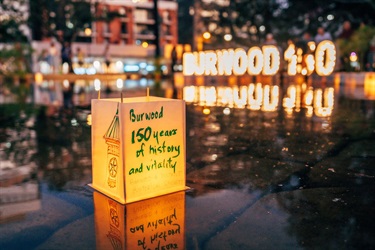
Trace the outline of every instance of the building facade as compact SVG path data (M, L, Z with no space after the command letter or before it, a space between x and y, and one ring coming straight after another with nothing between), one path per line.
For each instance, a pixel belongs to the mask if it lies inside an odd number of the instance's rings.
M92 43L103 44L107 43L112 44L118 44L141 45L145 47L149 44L155 44L155 29L154 0L103 0L96 3L93 10L98 20L93 23L92 31ZM177 44L178 40L177 28L178 26L177 16L178 6L176 0L158 0L159 30L159 44L161 48L167 44ZM108 14L113 16L110 21L105 21Z

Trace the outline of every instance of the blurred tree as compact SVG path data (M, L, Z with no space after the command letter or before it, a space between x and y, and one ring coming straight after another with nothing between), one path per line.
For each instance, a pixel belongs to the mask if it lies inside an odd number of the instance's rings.
M301 34L307 31L313 35L315 35L318 27L323 26L326 31L330 32L333 38L337 37L341 30L342 25L344 21L351 21L353 28L359 27L361 23L365 23L369 25L375 25L375 2L372 0L313 0L309 1L287 0L283 9L278 10L274 17L277 21L276 26L277 32L279 37L284 39L301 36Z
M91 27L91 24L93 20L93 16L91 12L91 1L87 0L34 0L30 2L30 13L29 24L32 30L32 36L34 40L40 40L47 39L51 37L56 37L60 42L63 40L75 41L80 33L83 33L85 28Z
M207 31L211 33L211 37L209 42L207 42L208 47L221 47L237 45L242 46L250 46L262 44L267 34L272 33L280 45L284 44L289 39L302 37L302 34L307 31L314 35L318 27L322 26L336 38L344 21L349 20L352 24L354 29L358 28L362 22L371 26L375 26L375 2L372 0L313 0L306 1L294 0L238 0L234 1L226 0L195 0L194 9L194 22L195 36L199 36ZM190 2L187 0L180 0L180 2ZM226 33L230 36L225 37Z
M178 4L178 37L179 43L190 44L194 43L193 42L193 11L193 1L179 0L177 0Z
M266 1L255 0L229 1L197 0L195 4L195 22L196 36L199 36L205 32L209 32L211 35L210 41L207 43L211 46L219 45L221 47L232 44L236 44L245 46L258 45L267 32L272 32L272 28L277 21L272 18L273 13L280 7L280 3L274 0Z
M366 56L370 46L370 42L373 37L375 37L375 27L371 27L366 25L361 25L353 34L349 39L337 39L337 45L339 48L340 53L342 62L341 61L342 66L341 70L346 71L354 71L356 67L352 67L350 63L350 56L353 51L358 58L357 60L360 65L357 70L364 70Z
M28 0L19 0L15 1L9 0L0 0L0 43L19 42L26 42L29 37L29 30L27 26L28 12L26 11L28 8Z

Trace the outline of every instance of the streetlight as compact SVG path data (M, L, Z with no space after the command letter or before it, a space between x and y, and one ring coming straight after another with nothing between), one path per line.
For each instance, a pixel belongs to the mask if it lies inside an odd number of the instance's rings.
M231 34L225 34L224 36L224 40L227 41L231 41L233 37L232 36Z
M202 34L204 35L202 35L205 40L209 40L211 37L211 36L210 32L207 32L207 31Z
M212 36L210 32L207 31L202 34L202 35L197 38L197 49L198 51L202 51L203 50L203 46L205 41L208 42L210 41L208 40L210 40Z

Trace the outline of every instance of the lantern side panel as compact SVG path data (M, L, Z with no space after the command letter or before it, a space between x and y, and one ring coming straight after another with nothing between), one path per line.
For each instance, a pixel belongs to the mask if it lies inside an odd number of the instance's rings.
M121 126L119 116L119 103L102 100L92 100L92 162L93 188L122 203L125 203L123 180L123 162L121 140Z
M119 121L124 125L123 135L121 139L124 143L124 157L125 169L124 173L126 198L126 203L153 197L186 189L185 185L186 181L185 148L185 101L162 98L152 98L147 102L121 103L122 114Z

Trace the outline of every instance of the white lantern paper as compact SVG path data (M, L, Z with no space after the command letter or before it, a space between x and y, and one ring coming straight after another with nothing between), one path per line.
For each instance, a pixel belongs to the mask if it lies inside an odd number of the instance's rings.
M124 98L122 103L120 99L92 99L92 168L93 180L92 187L115 200L123 204L153 197L186 189L185 122L185 101L148 96L146 97Z

